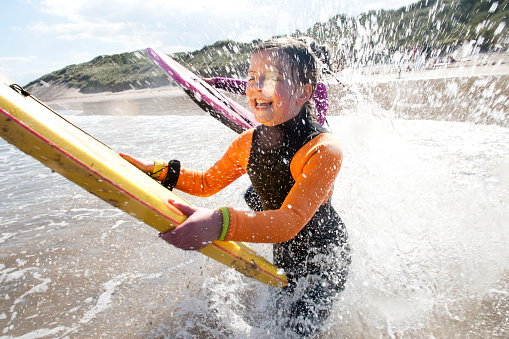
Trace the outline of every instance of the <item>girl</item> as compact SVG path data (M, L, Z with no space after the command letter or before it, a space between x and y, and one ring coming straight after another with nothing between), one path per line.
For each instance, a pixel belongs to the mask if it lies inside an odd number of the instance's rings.
M326 87L323 82L317 82L316 90L315 88L311 99L315 105L316 121L322 125L325 125L326 119L327 109L329 105L329 101ZM203 80L213 87L227 91L234 94L245 95L247 82L242 80L218 77L212 78L204 78ZM332 74L328 58L328 48L324 45L318 45L314 39L304 36L296 39L306 44L313 53L315 57L319 62L321 70L320 73L328 74Z
M312 101L314 102L316 113L316 118L317 122L321 125L325 125L326 119L327 109L329 105L327 90L325 84L319 81L315 90L312 97ZM227 91L234 94L245 95L246 93L247 82L242 80L227 78L217 77L212 78L204 78L203 80L213 87Z
M164 240L177 247L187 250L201 249L217 239L252 242L273 243L274 264L285 270L290 285L275 292L276 305L281 319L286 319L285 326L300 335L307 336L316 333L330 313L334 297L344 288L349 258L346 232L343 223L331 205L333 185L341 167L342 151L335 139L324 127L314 121L313 106L310 101L317 84L318 72L314 56L303 43L291 38L280 38L263 43L255 49L251 59L246 92L252 112L261 125L243 133L234 140L222 158L205 172L180 167L180 162L173 160L168 163L157 162L145 162L120 154L128 161L159 180L164 186L198 196L208 196L217 192L247 172L261 200L263 211L251 213L224 206L217 211L169 201L189 217L186 221L171 231L161 235Z
M315 117L318 123L323 126L326 122L327 109L329 105L329 102L326 85L322 82L318 82L314 91L311 99L314 104L314 109ZM296 38L305 44L311 51L314 55L320 67L319 78L321 74L332 74L328 57L328 48L324 45L318 45L315 40L310 37L304 36ZM247 81L229 78L215 77L213 78L203 78L203 80L213 87L227 91L231 93L242 95L246 95L246 91ZM252 185L247 188L244 194L245 201L250 208L255 211L263 211L260 199Z

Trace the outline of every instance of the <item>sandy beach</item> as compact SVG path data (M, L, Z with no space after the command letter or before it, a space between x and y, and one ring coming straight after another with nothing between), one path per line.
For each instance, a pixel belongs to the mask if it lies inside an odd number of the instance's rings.
M343 86L333 79L327 79L329 104L327 116L349 115L363 105L374 103L381 109L377 114L390 118L442 120L486 124L494 124L504 127L509 127L509 53L479 54L447 65L434 66L430 64L420 70L409 62L402 72L393 64L372 66L355 69L344 69L338 76ZM177 86L169 86L126 91L114 93L108 92L89 94L82 94L76 89L69 89L62 85L54 85L47 87L39 87L31 93L57 111L64 111L70 114L132 116L208 115L201 109ZM224 93L245 107L249 108L246 97L234 94Z
M392 64L369 66L353 69L348 67L336 75L344 84L393 82L404 80L420 80L461 77L504 75L509 75L509 53L484 53L460 59L451 64L438 66L428 65L420 70L409 62L401 73L397 65ZM168 86L118 92L114 93L110 92L87 94L80 93L78 89L56 84L48 87L40 87L32 91L32 94L47 103L52 103L93 102L122 99L123 100L148 98L186 96L177 86ZM337 84L335 80L331 79L327 82L331 85Z
M69 88L63 85L56 84L45 88L40 87L32 91L31 94L48 103L67 103L79 101L82 102L89 102L122 99L138 99L154 97L171 97L185 95L179 87L175 86L166 86L155 88L149 88L137 90L134 89L120 92L106 92L86 94L80 93L78 89L74 88Z
M345 69L340 73L340 78L347 83L366 82L382 82L404 80L422 80L457 77L487 76L498 75L509 75L509 53L484 53L482 54L474 55L463 58L459 58L456 62L448 64L434 64L432 62L419 68L415 62L404 63L401 72L399 67L395 64L377 65L364 67L356 69Z

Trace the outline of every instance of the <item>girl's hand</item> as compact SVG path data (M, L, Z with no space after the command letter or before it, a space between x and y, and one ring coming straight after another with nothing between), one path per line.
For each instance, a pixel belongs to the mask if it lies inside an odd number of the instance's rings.
M188 217L185 221L174 229L170 231L160 235L162 239L175 246L184 250L198 250L204 248L215 240L219 238L222 230L223 218L221 211L197 207L182 203L177 202L170 200L169 203L173 205Z
M138 159L131 156L127 154L119 153L120 156L139 169L144 172L150 174L153 172L154 168L154 161L151 161L151 162Z
M202 80L208 84L213 87L215 86L215 78L202 78Z

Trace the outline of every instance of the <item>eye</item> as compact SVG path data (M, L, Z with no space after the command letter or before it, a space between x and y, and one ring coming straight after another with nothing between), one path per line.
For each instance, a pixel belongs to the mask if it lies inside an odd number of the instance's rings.
M265 79L268 80L278 81L280 80L280 76L279 72L275 71L270 71L272 72L267 72L266 75Z
M252 82L256 81L256 77L253 75L248 75L247 79L245 80L248 82Z

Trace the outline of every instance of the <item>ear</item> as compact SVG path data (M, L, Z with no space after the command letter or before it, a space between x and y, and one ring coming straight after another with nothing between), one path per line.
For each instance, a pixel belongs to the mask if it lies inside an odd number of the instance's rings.
M311 84L304 84L299 90L297 98L297 104L299 105L303 105L311 98L312 94L312 88Z

